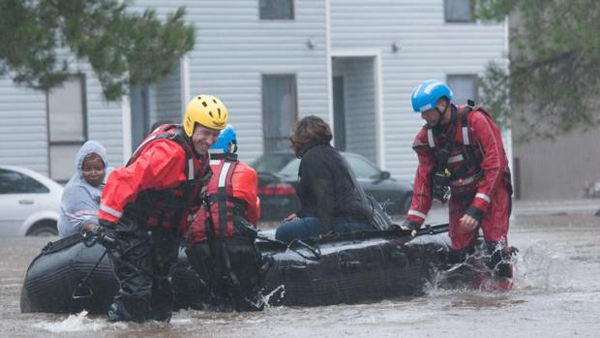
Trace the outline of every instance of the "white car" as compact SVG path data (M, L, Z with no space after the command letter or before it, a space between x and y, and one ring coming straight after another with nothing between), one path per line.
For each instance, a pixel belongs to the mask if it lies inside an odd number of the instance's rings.
M49 178L32 170L21 167L0 165L0 237L35 236L58 236L57 226L60 210L60 204L63 191L63 186Z

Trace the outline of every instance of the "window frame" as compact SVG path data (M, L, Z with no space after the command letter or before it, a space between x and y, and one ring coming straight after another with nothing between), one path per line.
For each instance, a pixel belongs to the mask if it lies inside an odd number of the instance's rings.
M57 141L53 141L51 136L50 103L50 99L51 91L46 91L46 117L47 135L48 153L47 151L48 159L48 176L58 182L63 183L69 179L57 179L53 176L52 167L52 149L54 145L57 148L63 147L76 146L80 147L89 139L88 134L88 119L87 102L86 79L86 75L83 73L75 73L68 76L68 78L65 82L75 79L79 80L81 96L81 106L82 104L81 114L83 115L81 120L83 125L81 139L79 140Z
M463 24L476 23L475 14L474 16L475 6L475 1L471 0L444 0L443 2L444 20L445 23L456 24ZM449 18L448 3L451 1L468 1L470 6L470 14L468 19L458 18Z
M474 92L474 96L466 99L474 100L472 101L477 102L478 102L479 96L479 90L477 81L478 77L478 75L474 73L463 73L459 74L447 74L446 77L446 82L452 90L454 94L456 93L456 91L451 84L451 80L449 80L453 77L459 78L460 77L468 77L472 78L473 82ZM456 102L459 104L466 104L466 100L465 102ZM455 94L454 97L452 101L456 101L456 96Z
M294 110L291 117L290 131L291 131L292 125L297 122L299 117L298 94L297 76L296 73L265 73L261 75L261 106L263 122L263 150L265 153L272 152L271 150L267 151L267 147L268 141L280 141L289 142L288 140L290 135L280 135L277 137L273 137L267 136L266 129L267 125L265 122L266 107L265 92L265 79L270 77L271 78L278 77L280 78L291 77L292 91L291 91L293 107ZM274 152L288 151L286 149L276 149Z
M266 17L263 12L262 7L263 1L270 1L268 0L258 0L258 14L259 20L263 21L282 20L286 21L287 20L295 20L295 1L293 0L285 0L290 2L290 8L291 12L289 17Z

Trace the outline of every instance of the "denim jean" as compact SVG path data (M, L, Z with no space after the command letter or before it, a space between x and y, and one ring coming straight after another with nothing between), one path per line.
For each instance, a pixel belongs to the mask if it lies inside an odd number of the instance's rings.
M318 218L314 217L307 217L288 222L284 222L276 229L275 238L282 241L288 242L294 239L304 239L312 237L318 237L321 233L321 226ZM335 219L332 225L333 231L339 233L374 230L373 226L368 221L364 220Z

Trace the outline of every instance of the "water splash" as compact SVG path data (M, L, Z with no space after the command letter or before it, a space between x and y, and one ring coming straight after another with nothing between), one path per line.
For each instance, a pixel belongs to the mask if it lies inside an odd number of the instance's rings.
M476 244L471 253L463 252L461 258L458 256L453 258L461 262L444 269L435 271L425 290L426 293L430 294L440 289L456 290L460 292L477 290L486 292L493 291L504 291L512 289L514 278L514 267L517 262L515 255L517 250L507 246L503 243L499 242L494 246L482 241Z
M97 319L91 319L87 317L88 313L85 309L78 314L70 315L64 320L60 322L45 322L34 324L34 327L55 333L64 332L91 331L100 331L109 326L106 321Z
M561 290L572 286L572 282L571 277L574 272L575 266L568 263L568 259L557 250L547 243L539 241L534 243L521 252L518 258L516 281L517 287L521 289L537 289L546 291L551 290Z
M510 256L510 263L513 267L512 291L538 291L543 292L564 290L573 286L572 277L576 266L568 263L568 258L550 245L541 241L534 242L516 255ZM425 289L427 295L437 295L451 293L458 294L476 291L484 292L497 291L492 282L493 270L484 263L491 256L481 249L476 249L474 253L466 257L465 262L456 264L446 271L436 271ZM483 280L480 276L486 276Z
M281 301L285 296L285 285L282 284L267 294L262 296L266 308L267 307L268 308L277 303ZM270 302L273 296L274 296L278 297L273 299L273 303Z

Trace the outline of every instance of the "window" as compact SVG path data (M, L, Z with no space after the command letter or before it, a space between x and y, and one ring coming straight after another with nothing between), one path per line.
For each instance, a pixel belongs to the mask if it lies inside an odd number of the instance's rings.
M71 76L63 85L50 91L47 96L48 114L49 155L50 177L58 181L67 181L73 173L74 168L73 163L78 150L86 140L84 88L84 76Z
M291 161L296 158L292 152L285 154L274 153L272 154L264 154L259 157L251 166L259 173L263 172L272 173L276 173L278 172Z
M263 75L262 80L262 99L263 121L264 151L265 153L281 151L289 151L289 138L292 126L297 121L297 110L296 79L295 75Z
M12 171L4 170L0 170L0 194L11 194L20 193L24 190L22 177L19 173Z
M7 194L30 193L46 193L50 190L45 186L37 181L27 176L17 172L9 170L4 170L0 169L0 194Z
M260 20L269 20L278 19L283 20L287 19L289 20L294 19L294 7L293 0L259 0L260 14Z
M301 160L296 158L291 161L279 171L279 174L284 175L297 175L298 173L301 161Z
M470 22L474 22L474 18L473 14L474 4L472 0L444 0L444 6L445 22L456 22L461 23Z
M448 86L452 89L454 96L452 101L459 105L466 104L468 100L472 100L477 101L476 75L447 75L447 82Z
M364 179L366 178L371 179L376 178L380 176L380 172L372 165L366 161L358 157L354 156L347 156L346 154L345 158L356 177L356 178L360 178Z

